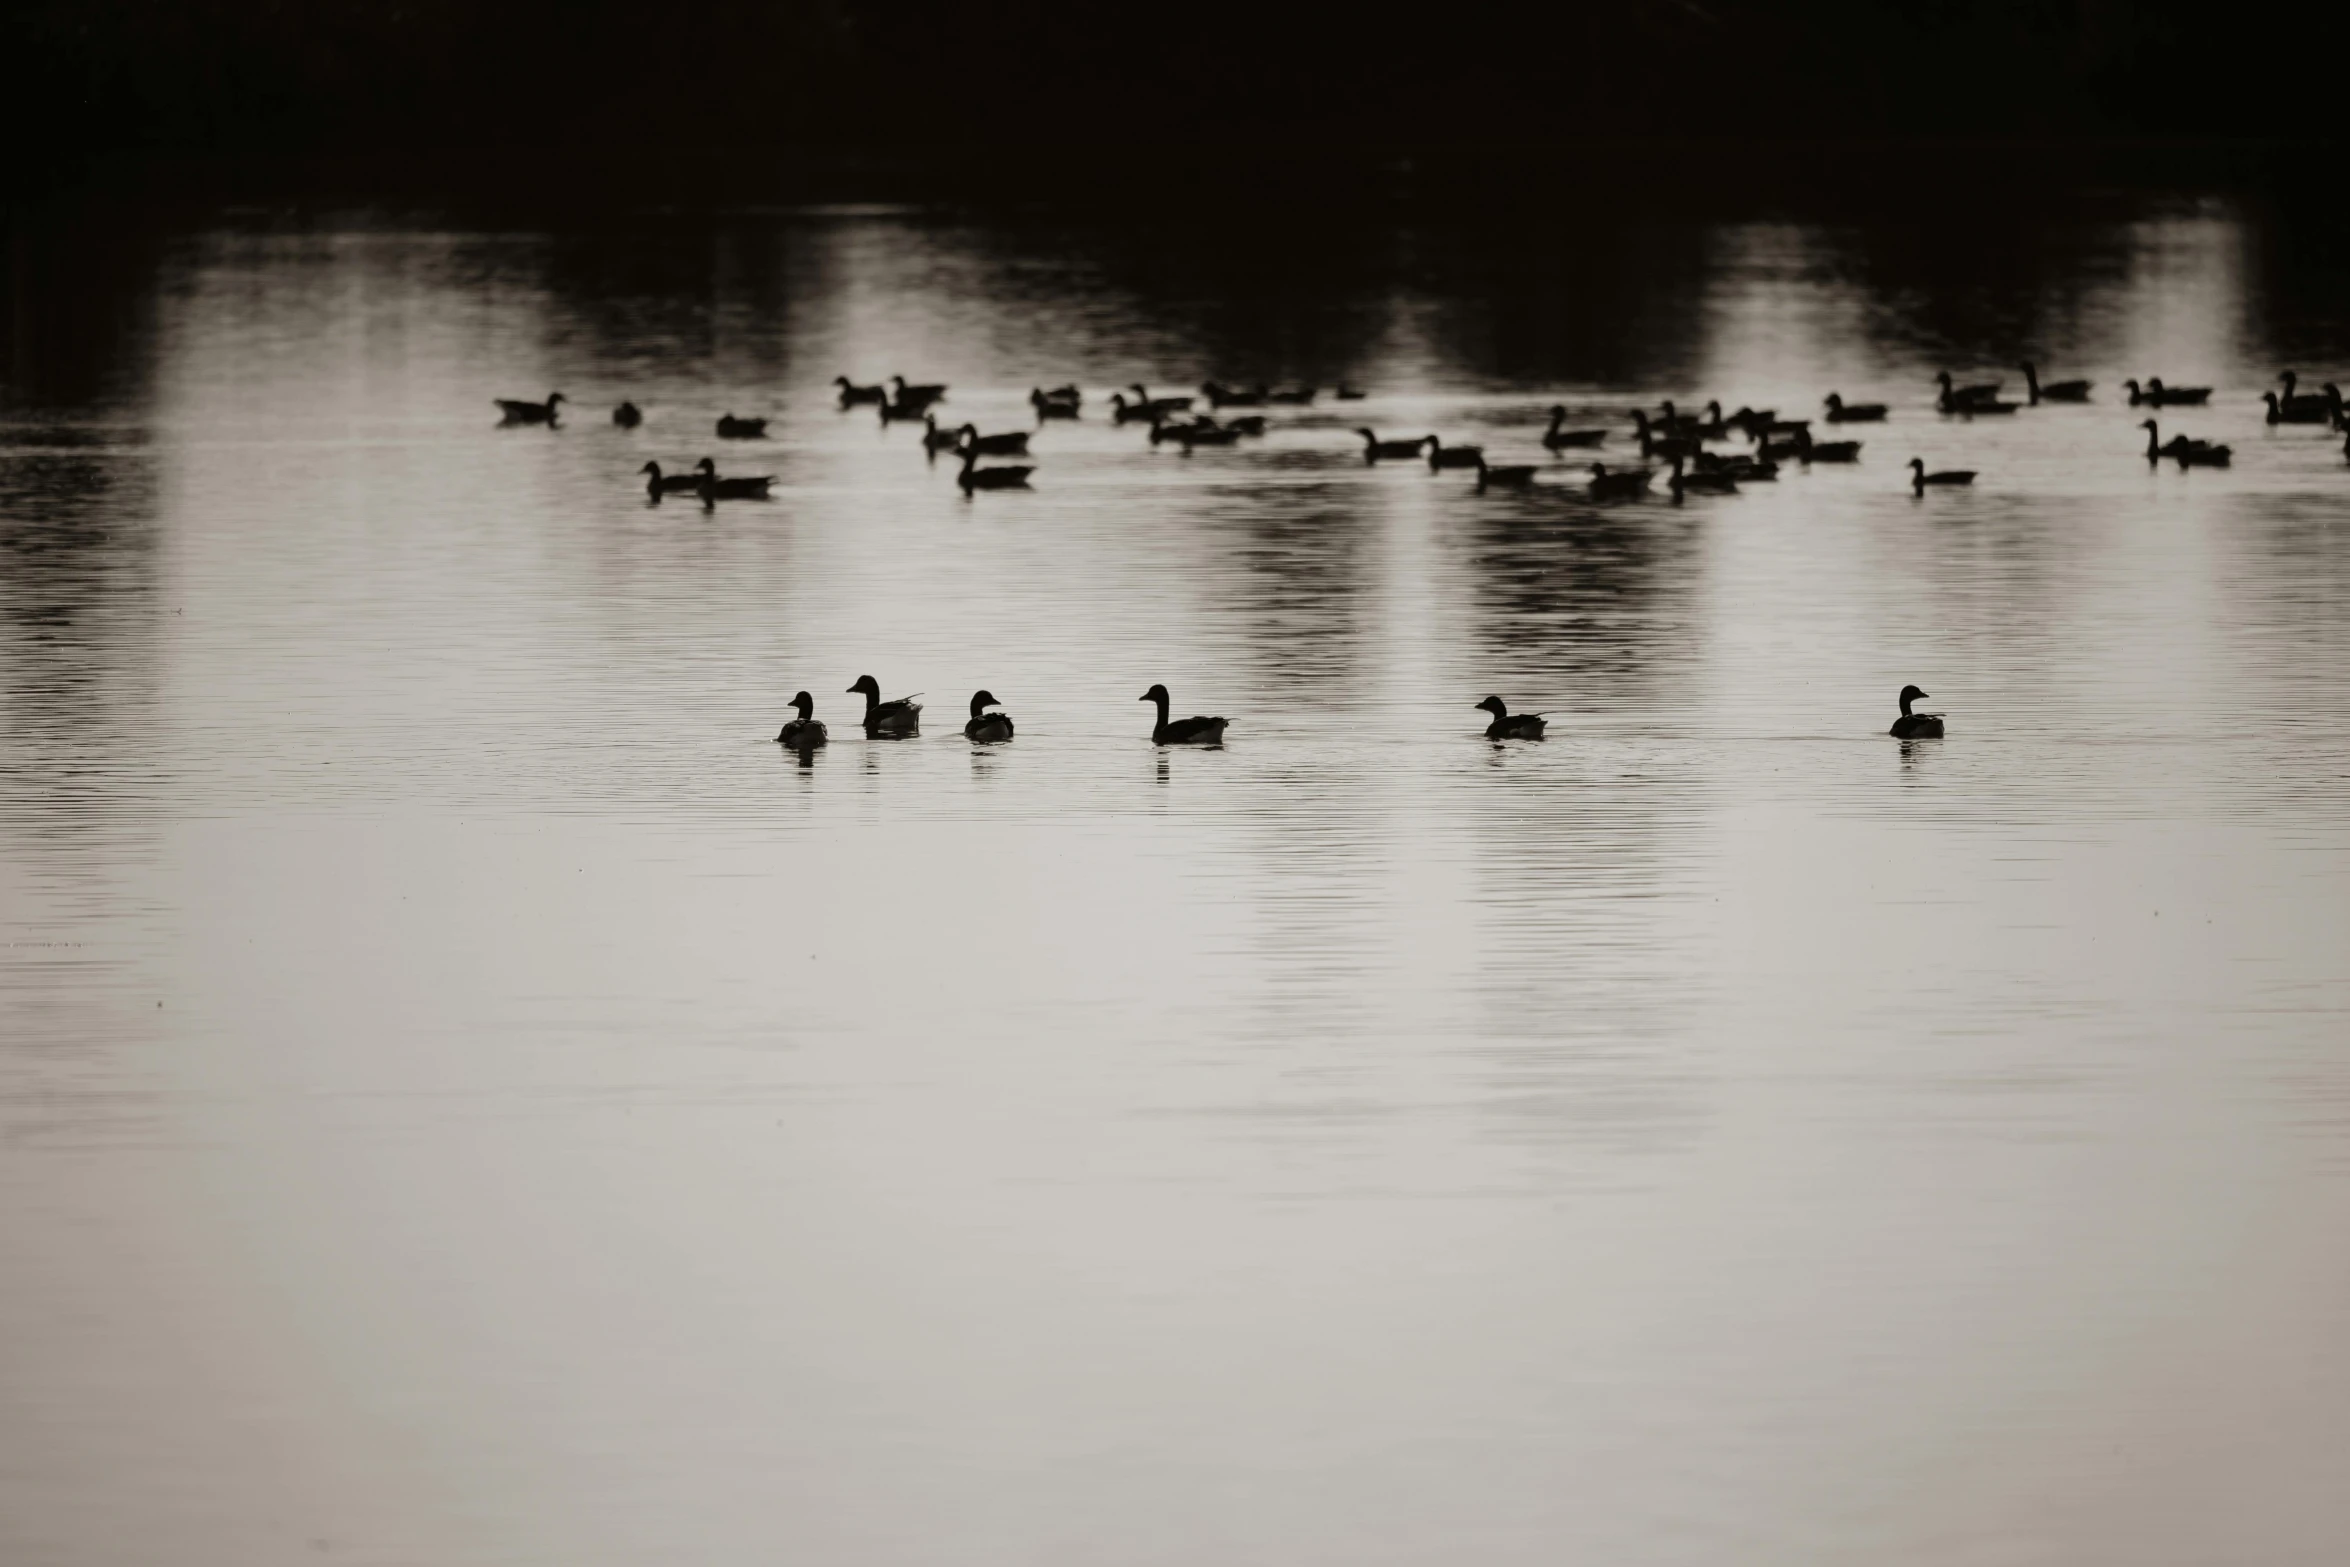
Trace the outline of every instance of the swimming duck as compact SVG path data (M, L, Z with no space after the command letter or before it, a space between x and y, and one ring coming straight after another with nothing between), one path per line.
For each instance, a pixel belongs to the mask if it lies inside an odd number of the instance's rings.
M1190 396L1152 398L1141 383L1132 383L1129 388L1135 393L1136 400L1146 406L1158 406L1170 411L1188 411L1196 400Z
M1804 441L1808 439L1808 429L1799 428L1793 432L1793 438L1775 440L1767 433L1755 436L1755 455L1765 461L1774 461L1781 458L1797 457L1801 455Z
M1112 393L1110 400L1113 406L1113 418L1115 423L1148 422L1164 419L1172 414L1187 411L1193 402L1191 398L1178 398L1129 400L1119 393Z
M2296 404L2288 406L2273 392L2263 392L2262 399L2267 406L2266 422L2273 426L2281 423L2298 424L2331 424L2331 413L2321 399L2303 397Z
M706 457L696 465L695 488L705 501L720 498L767 498L775 479L773 475L719 477L713 460Z
M966 736L975 742L990 743L1008 741L1014 738L1014 723L1009 715L1000 711L985 711L1000 705L990 692L983 689L974 693L970 703L970 717L965 727Z
M1653 479L1653 471L1646 468L1610 471L1601 463L1592 463L1589 470L1592 476L1589 486L1590 497L1595 501L1636 498L1647 491Z
M1075 385L1067 385L1048 391L1033 387L1028 398L1036 412L1040 423L1047 419L1078 419L1081 415L1082 395Z
M977 452L965 450L957 482L967 495L979 489L999 489L1026 488L1035 468L1031 465L979 468L977 464Z
M1314 402L1318 393L1318 388L1309 386L1271 390L1266 393L1267 402L1274 405L1299 406L1309 406Z
M1568 430L1563 427L1569 413L1564 405L1553 405L1549 410L1549 425L1540 439L1545 448L1555 452L1568 449L1597 447L1603 444L1607 434L1605 429L1587 429Z
M1928 699L1928 694L1913 684L1905 686L1899 694L1900 715L1889 731L1892 737L1905 739L1944 737L1944 720L1941 714L1913 713L1911 709L1915 700Z
M1725 474L1740 482L1776 480L1779 471L1778 463L1752 454L1719 454L1700 451L1689 459L1692 470L1700 474L1716 473Z
M633 429L641 425L643 417L640 409L631 401L624 401L613 410L612 421L616 426Z
M665 494L678 493L695 489L700 485L700 474L696 472L665 474L657 462L649 460L638 472L648 476L647 493L657 499Z
M1030 432L1020 431L986 435L981 435L974 425L966 423L958 432L966 449L984 455L1027 455Z
M1972 470L1952 470L1927 473L1922 460L1913 457L1908 463L1913 473L1913 489L1921 495L1927 486L1947 486L1951 487L1971 485L1976 475Z
M877 416L880 423L885 428L893 423L914 422L930 417L930 403L919 401L898 400L893 402L887 401L877 405Z
M1996 401L2002 382L1980 383L1963 386L1956 385L1948 371L1937 372L1935 377L1940 393L1939 401L1945 405L1963 405Z
M1216 425L1212 420L1202 419L1187 426L1179 427L1174 434L1181 443L1187 456L1195 446L1229 446L1237 444L1244 432L1237 427Z
M934 414L924 414L923 445L926 453L933 457L940 452L953 452L959 449L962 439L962 431L943 429L938 425Z
M1698 443L1692 438L1681 435L1659 435L1651 425L1645 411L1635 409L1631 414L1636 426L1637 441L1643 458L1669 458L1688 455L1698 450Z
M716 432L719 437L729 439L756 439L765 438L768 422L766 418L738 418L726 413L717 421Z
M1477 466L1483 461L1482 448L1474 445L1444 446L1438 437L1432 434L1426 438L1428 464L1432 472L1448 468L1468 468Z
M1682 458L1676 455L1672 460L1667 486L1677 500L1687 493L1727 494L1737 490L1737 476L1725 470L1712 469L1691 473L1685 472Z
M1171 722L1168 716L1171 698L1165 686L1155 683L1139 700L1154 702L1157 715L1152 737L1155 744L1220 744L1229 720L1222 717L1192 717Z
M1489 740L1522 739L1540 740L1543 736L1546 722L1544 715L1537 713L1510 714L1503 699L1496 695L1487 697L1475 706L1494 715L1484 734Z
M1034 404L1037 421L1040 425L1049 420L1079 420L1082 416L1080 405L1076 403L1047 399Z
M1490 487L1523 488L1531 486L1537 471L1535 465L1519 465L1497 466L1486 464L1480 451L1476 464L1478 477L1476 487L1480 494Z
M1369 428L1360 428L1355 431L1365 441L1365 460L1367 464L1381 460L1414 459L1422 456L1433 437L1425 437L1408 440L1381 440Z
M1796 441L1796 455L1799 461L1807 465L1815 463L1857 463L1863 443L1858 441L1814 442L1806 429L1798 434Z
M2326 422L2331 422L2341 408L2340 392L2329 382L2319 394L2297 394L2298 373L2287 369L2278 378L2284 388L2280 401L2281 406L2290 411L2315 410Z
M2125 381L2124 385L2131 391L2130 404L2137 407L2142 403L2157 406L2189 406L2206 404L2213 390L2209 387L2167 388L2161 377L2150 377L2142 391L2137 381Z
M2035 364L2026 360L2020 367L2027 381L2028 397L2031 404L2036 405L2043 401L2087 402L2092 383L2085 380L2077 380L2048 383L2044 385L2038 381Z
M2203 442L2196 442L2171 453L2181 468L2196 466L2229 467L2232 460L2232 448L2226 445Z
M841 408L845 409L853 406L885 403L888 399L887 387L880 385L861 386L853 383L844 375L835 377L833 382L839 390L838 401Z
M793 749L806 750L825 745L828 738L826 726L812 717L813 699L809 692L803 690L796 694L789 705L798 710L798 716L785 722L776 738L778 743Z
M1262 386L1251 388L1230 387L1214 381L1204 382L1200 390L1214 410L1229 407L1262 407L1267 402L1267 390Z
M1660 403L1658 413L1648 417L1648 422L1668 434L1686 435L1693 434L1700 422L1698 416L1679 413L1673 400L1665 399Z
M1236 435L1246 437L1260 437L1266 432L1267 420L1263 415L1247 415L1224 422L1223 427Z
M2174 436L2168 443L2160 441L2157 421L2149 419L2141 421L2141 426L2148 434L2146 456L2149 463L2156 463L2164 457L2176 457L2180 452L2198 449L2213 449L2211 443L2192 439L2184 436Z
M894 375L889 378L889 384L895 389L896 399L899 403L924 407L944 399L948 388L943 384L909 385L901 375Z
M1342 383L1335 391L1333 395L1337 400L1346 401L1363 400L1368 394L1362 389L1353 387Z
M897 699L885 702L880 699L878 683L869 675L864 675L846 690L851 694L861 693L867 698L863 725L868 736L874 738L903 738L918 735L920 705L911 698Z
M1843 401L1838 393L1831 391L1824 400L1827 421L1831 423L1862 422L1881 422L1886 418L1887 406L1883 404L1849 404Z
M505 399L493 399L501 411L502 422L509 424L555 424L559 422L559 405L567 399L559 392L552 392L544 402L534 402Z

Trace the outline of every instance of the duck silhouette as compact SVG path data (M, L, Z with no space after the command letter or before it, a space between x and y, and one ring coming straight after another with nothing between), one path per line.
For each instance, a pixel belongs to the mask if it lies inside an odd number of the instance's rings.
M1474 706L1494 716L1484 733L1489 740L1522 739L1538 740L1543 738L1546 722L1545 715L1538 713L1510 714L1504 700L1497 695L1490 695Z
M983 689L974 693L970 703L970 717L965 727L965 735L974 742L993 743L1008 741L1014 738L1015 729L1012 717L1001 711L999 702L989 691Z
M1913 684L1904 686L1898 696L1900 714L1888 733L1893 737L1903 739L1942 738L1945 731L1943 715L1911 712L1914 701L1928 698L1928 694Z
M1229 721L1225 718L1197 716L1171 721L1169 717L1171 698L1165 685L1155 683L1138 700L1155 703L1156 719L1152 735L1153 743L1161 745L1186 744L1219 745Z
M828 739L826 725L812 717L813 699L809 692L802 690L788 704L797 709L797 716L785 722L776 738L778 743L790 748L804 750L826 744Z

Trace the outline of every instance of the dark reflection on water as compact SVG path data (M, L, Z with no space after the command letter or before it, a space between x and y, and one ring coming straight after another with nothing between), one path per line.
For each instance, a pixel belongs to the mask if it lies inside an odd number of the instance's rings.
M0 1433L0 1538L59 1561L369 1559L610 1563L755 1554L785 1506L804 1553L860 1561L1556 1559L1561 1544L1632 1561L2321 1560L2350 1527L2332 1477L2350 1398L2335 1286L2350 1209L2350 977L2350 544L2339 437L2259 422L2276 371L2344 379L2337 278L2290 213L2100 198L2071 209L1860 223L1272 214L1237 228L905 209L643 215L547 230L250 215L184 236L13 227L0 436L0 1139L1 1335L33 1370ZM1737 495L1592 505L1584 465L1633 461L1627 407L1714 399L1814 417L1826 390L1896 405L1852 467L1800 467ZM1365 399L1270 410L1264 437L1187 456L1105 416L1111 389L1206 379L1361 385ZM831 379L947 381L952 421L1034 432L1034 489L972 496ZM2230 471L2149 469L2119 381L2151 373L2220 390L2165 425L2238 445ZM1969 421L1931 411L1934 371L2019 384L2021 359L2098 383L2093 403ZM1362 456L1358 425L1540 464L1528 493ZM699 459L778 478L770 503L648 502L638 469ZM861 673L926 704L920 739L866 741L846 687ZM1233 722L1222 748L1153 748L1141 690ZM1946 741L1893 742L1893 692L1915 680L1952 716ZM1535 443L1552 402L1617 432L1559 461ZM1552 717L1541 743L1484 742L1486 693ZM980 685L1018 716L1016 742L974 747L960 723ZM833 743L795 755L771 739L803 687ZM558 426L497 428L492 397L570 396ZM1037 428L1027 390L1080 382L1088 416ZM1912 496L1909 456L1982 472L1972 490ZM771 418L766 440L717 440L723 412Z

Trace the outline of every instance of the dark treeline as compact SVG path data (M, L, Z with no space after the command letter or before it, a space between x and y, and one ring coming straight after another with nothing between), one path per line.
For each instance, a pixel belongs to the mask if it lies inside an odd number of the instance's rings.
M209 153L384 154L495 146L543 151L550 159L673 149L902 155L996 149L1035 158L1129 154L1143 161L1286 154L1312 136L1377 152L1437 144L1662 136L1738 141L1858 138L2332 138L2350 6L2217 8L2198 0L1569 0L1528 8L1475 0L1402 12L1325 0L1217 6L1052 0L407 0L21 0L8 11L12 90L0 98L14 150L38 160L123 148Z

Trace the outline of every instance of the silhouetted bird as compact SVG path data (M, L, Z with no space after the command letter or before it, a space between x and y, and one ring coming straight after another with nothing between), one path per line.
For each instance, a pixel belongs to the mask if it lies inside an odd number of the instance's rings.
M1000 707L997 700L990 692L983 689L973 695L970 705L970 717L965 727L966 736L973 741L988 743L1008 741L1014 738L1014 724L1009 715L999 710L990 713L987 709Z
M1939 738L1944 736L1944 720L1942 714L1912 713L1912 703L1929 695L1914 685L1906 685L1899 694L1900 715L1889 731L1891 736L1902 739Z
M1219 744L1228 724L1224 717L1192 717L1173 721L1169 720L1170 696L1164 684L1154 684L1139 700L1155 703L1156 717L1152 738L1155 744Z
M1546 721L1544 715L1537 713L1510 714L1503 699L1494 694L1474 706L1495 716L1484 732L1486 738L1493 740L1516 739L1538 740L1543 738Z
M559 392L552 392L544 402L503 399L494 399L496 406L501 410L502 422L508 424L554 424L559 422L559 405L567 399Z
M903 738L918 735L920 705L911 698L883 701L880 697L878 684L871 675L860 676L847 690L851 694L862 693L866 699L863 725L868 736L874 738Z
M828 737L825 725L812 717L813 701L809 693L802 689L789 704L798 710L798 716L785 722L777 737L777 742L790 748L804 750L827 744Z

